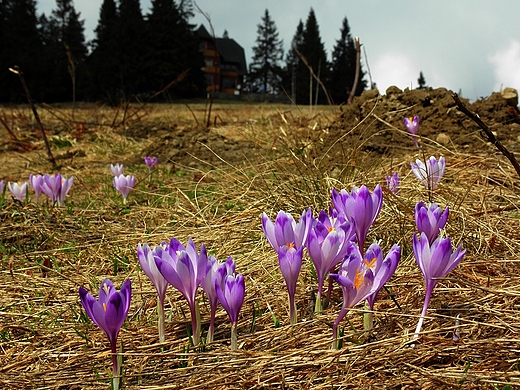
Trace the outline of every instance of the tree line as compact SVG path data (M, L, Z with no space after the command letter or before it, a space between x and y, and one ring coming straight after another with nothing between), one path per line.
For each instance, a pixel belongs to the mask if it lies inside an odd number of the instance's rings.
M37 14L37 0L0 0L0 102L22 102L25 98L19 79L8 69L16 66L23 72L31 93L36 100L50 102L78 100L96 101L103 100L116 104L134 97L145 99L162 90L186 70L185 77L164 91L171 98L186 98L205 96L204 60L199 50L200 40L196 33L196 26L189 22L194 15L192 0L152 0L150 12L143 16L139 0L103 0L99 13L98 23L91 42L86 42L84 22L74 6L73 0L58 0L50 15ZM283 42L267 9L263 15L257 31L258 36L253 51L253 57L242 90L246 92L258 92L270 94L285 94L298 104L328 103L322 86L317 85L318 77L334 103L346 101L354 80L356 61L356 48L345 17L329 62L320 34L315 14L311 8L305 24L300 20L288 51L284 53ZM355 94L360 94L367 86L362 69Z
M283 52L283 41L279 39L277 28L267 9L258 25L256 45L253 49L253 58L250 66L248 87L255 91L268 92L278 92L282 90L290 96L293 101L299 104L325 104L330 100L325 96L326 92L333 103L341 103L346 101L354 82L356 67L356 51L355 42L351 35L347 17L343 19L339 37L333 49L331 61L329 61L320 35L318 23L313 9L311 7L305 25L301 19L298 25L289 50L284 59ZM367 83L364 77L365 72L361 68L355 95L358 95L367 88Z
M205 83L202 71L203 58L199 51L199 41L189 20L193 16L191 1L153 0L149 15L143 15L138 0L103 0L93 42L86 42L84 24L75 8L72 0L56 0L56 6L50 15L37 15L37 0L0 0L0 101L20 102L25 99L19 80L8 69L17 66L23 72L31 93L37 100L50 102L78 100L108 100L115 105L134 96L145 98L164 88L188 69L187 76L166 91L173 97L188 97L199 96L204 89Z

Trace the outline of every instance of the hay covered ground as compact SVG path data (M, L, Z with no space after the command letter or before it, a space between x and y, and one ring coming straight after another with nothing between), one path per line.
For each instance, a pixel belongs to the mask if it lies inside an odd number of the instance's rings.
M456 109L447 90L391 92L382 97L370 91L347 107L296 107L270 104L218 103L213 107L210 130L204 127L205 103L148 105L113 108L84 105L72 112L71 106L38 108L63 176L76 178L64 207L53 207L46 199L21 205L7 196L0 214L0 382L1 388L74 389L101 389L110 386L110 348L105 336L84 314L77 292L81 285L96 294L102 279L109 276L118 288L127 277L132 280L133 294L129 316L119 336L124 345L124 387L129 389L358 388L473 388L508 389L520 386L519 254L520 182L508 160L480 136L479 129ZM330 206L330 190L365 184L371 189L396 170L403 180L397 197L385 189L382 212L369 232L368 241L380 240L385 254L395 242L402 247L402 261L388 286L396 302L383 290L376 304L374 334L369 338L363 333L362 306L350 312L343 324L343 349L331 351L331 326L341 307L341 291L336 285L329 306L320 316L312 313L316 279L307 256L297 286L298 325L289 326L285 283L279 271L276 256L263 237L260 216L265 211L272 219L280 209L298 216L309 206L315 213ZM232 255L246 280L246 297L239 321L239 351L229 351L230 324L223 309L218 310L215 342L197 347L191 346L186 332L191 325L188 306L180 293L170 287L167 293L166 344L158 344L155 289L138 266L136 244L146 242L153 246L173 236L184 242L190 237L223 260ZM432 199L451 210L445 234L468 251L464 259L435 289L420 340L411 348L410 343L424 299L424 281L412 255L411 238L415 231L413 209L418 200L428 201L428 194L409 169L410 162L425 155L446 156L446 175ZM13 142L1 127L0 180L27 181L30 173L53 173L28 107L2 107L1 116L21 142ZM514 153L520 126L513 111L495 94L471 105ZM137 184L126 206L113 188L109 164L124 163L126 174L136 175ZM402 126L402 117L421 115L424 153L418 151ZM148 182L148 171L141 159L146 155L160 156L160 163ZM207 330L210 307L200 291L203 330ZM460 340L453 340L458 315Z

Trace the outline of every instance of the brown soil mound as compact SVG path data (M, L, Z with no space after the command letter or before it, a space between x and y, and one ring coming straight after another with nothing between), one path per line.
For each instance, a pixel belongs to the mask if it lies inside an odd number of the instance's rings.
M360 146L362 150L375 152L381 154L400 153L403 148L413 149L414 145L411 137L406 131L403 124L403 118L418 115L420 119L419 135L423 144L433 143L446 147L455 152L472 152L495 150L481 134L477 125L457 109L451 92L444 88L419 90L401 90L396 87L389 87L383 97L377 90L367 91L354 100L353 104L341 107L341 113L330 129L328 138L324 143L331 143L344 133L345 142L354 143ZM489 97L470 104L467 99L461 99L470 110L478 114L491 130L495 132L499 141L512 151L519 150L518 141L520 134L520 117L516 106L510 106L500 93L494 93Z

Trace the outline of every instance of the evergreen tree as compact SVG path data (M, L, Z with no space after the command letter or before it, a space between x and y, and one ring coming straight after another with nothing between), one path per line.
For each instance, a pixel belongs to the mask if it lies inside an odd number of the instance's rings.
M356 67L356 49L354 40L351 36L346 16L343 20L340 32L341 36L339 40L337 40L332 53L331 76L329 91L335 103L339 103L346 102L354 82ZM364 73L361 68L355 95L360 95L366 87L366 82L364 79Z
M95 38L93 42L93 50L87 61L88 67L90 73L89 77L90 81L87 93L90 98L107 98L113 104L118 104L117 93L120 85L119 78L119 62L116 55L118 48L117 35L118 12L116 4L114 0L104 0L100 9L99 21L95 31Z
M141 11L139 0L120 0L114 38L117 44L114 54L118 61L118 74L114 76L119 79L121 93L123 100L130 99L132 95L139 93L145 88L147 75L145 73L145 55L146 51L144 34L145 30L145 23Z
M258 25L256 44L253 48L254 55L250 67L250 73L249 77L253 84L253 90L260 90L264 92L275 93L279 92L279 85L281 81L281 70L280 63L283 58L283 41L279 40L279 35L275 23L271 18L267 8L262 19L262 23Z
M426 83L426 81L422 71L420 71L420 74L418 80L418 88L416 89L423 89L427 88Z
M1 0L0 6L2 17L0 52L0 100L7 100L24 101L25 97L17 76L7 69L17 65L24 73L27 84L33 96L38 98L45 82L45 75L42 71L41 63L35 59L42 58L43 45L39 32L38 17L36 11L36 0Z
M46 65L52 68L47 68L48 74L48 80L51 80L51 84L46 90L47 99L54 100L68 100L75 99L77 90L76 88L78 79L82 81L84 87L86 84L84 79L86 71L84 66L87 55L87 50L84 33L84 21L80 19L80 14L75 11L73 0L56 0L57 8L53 10L50 18L47 23L42 22L45 47L45 53ZM79 96L83 97L83 93Z
M187 19L188 13L179 6L172 0L152 0L152 8L147 21L148 28L147 43L146 71L148 83L147 87L150 92L159 91L181 74L185 69L189 71L185 79L168 90L169 95L188 97L200 95L204 89L205 83L203 74L201 70L204 64L202 55L199 51L199 39L194 32Z
M303 41L304 23L300 20L291 43L291 47L286 56L286 65L283 74L282 83L286 92L290 93L291 101L296 102L296 94L297 90L296 85L296 80L300 77L302 77L304 64L302 63L297 51L301 51Z
M327 102L326 97L323 92L321 87L318 86L314 78L312 78L310 70L308 68L309 65L317 77L326 85L329 74L329 66L327 60L327 56L320 35L319 28L315 14L311 7L305 26L303 34L303 40L300 51L307 62L308 66L302 64L303 71L298 73L298 77L296 81L296 101L301 104L315 103L316 94L318 94L318 103L322 104ZM312 84L312 96L310 95L311 91Z

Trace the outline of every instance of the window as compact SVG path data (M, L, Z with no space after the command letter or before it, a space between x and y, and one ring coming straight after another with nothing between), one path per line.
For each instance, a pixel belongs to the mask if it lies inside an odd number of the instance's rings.
M223 81L223 88L230 89L234 89L236 86L236 79L232 78L224 78Z

